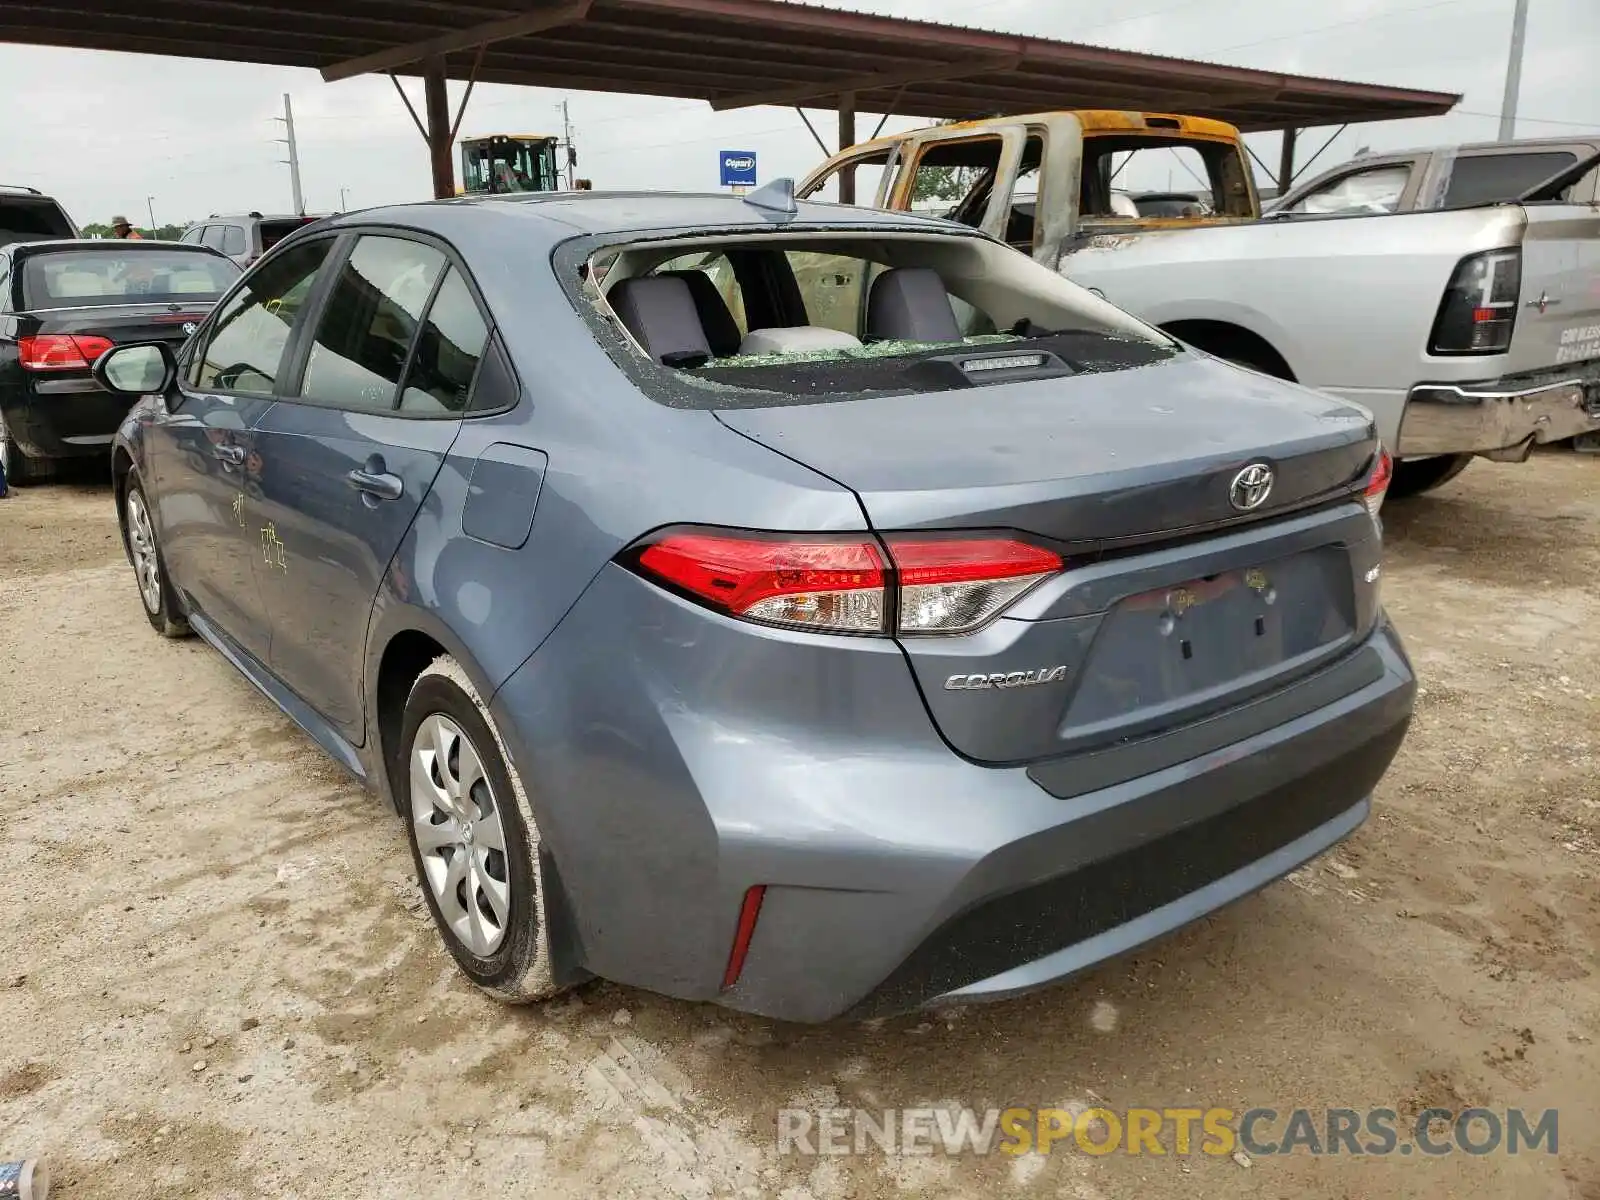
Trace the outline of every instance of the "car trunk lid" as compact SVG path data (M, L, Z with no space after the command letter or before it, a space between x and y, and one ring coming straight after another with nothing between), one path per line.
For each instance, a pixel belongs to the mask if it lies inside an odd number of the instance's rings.
M989 625L965 636L900 636L935 723L956 751L985 763L1022 763L1159 733L1259 696L1319 668L1370 630L1376 615L1377 529L1358 496L1377 446L1365 411L1210 359L1187 354L1145 369L826 404L718 412L729 427L850 487L879 534L1011 530L1062 555L1064 570L1036 586ZM1254 467L1271 474L1270 491L1240 493Z

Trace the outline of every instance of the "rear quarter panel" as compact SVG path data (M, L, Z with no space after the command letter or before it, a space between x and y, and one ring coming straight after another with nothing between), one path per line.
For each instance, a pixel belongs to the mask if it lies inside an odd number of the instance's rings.
M608 355L556 284L548 258L506 253L503 245L458 244L487 303L521 383L520 401L506 413L466 418L425 501L387 570L368 627L365 694L372 703L385 646L408 629L428 634L459 659L486 700L548 637L607 562L642 534L671 523L739 524L755 528L817 530L865 528L859 504L849 490L722 427L710 411L666 407L642 395ZM515 549L474 537L462 526L477 459L491 446L518 447L545 456L536 505L527 539Z

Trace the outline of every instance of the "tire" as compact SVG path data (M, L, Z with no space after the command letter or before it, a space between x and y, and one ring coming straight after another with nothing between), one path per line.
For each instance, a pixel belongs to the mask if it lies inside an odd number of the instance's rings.
M123 530L130 563L133 567L141 604L152 627L164 637L175 638L187 636L191 631L179 604L165 567L147 500L137 477L130 474L126 484L123 508Z
M1388 493L1392 498L1403 498L1420 494L1438 488L1458 476L1472 461L1472 455L1446 455L1421 459L1396 461L1393 465L1393 473Z
M506 1003L528 1003L562 991L554 982L538 829L525 791L484 702L457 661L442 655L421 671L405 704L396 783L420 888L442 939L463 973L479 988Z
M1246 349L1234 348L1216 351L1216 356L1234 364L1274 378L1285 379L1290 378L1282 364L1271 361L1266 354L1254 354Z
M34 463L10 437L3 416L0 414L0 469L3 469L8 486L24 486L34 481L37 473Z

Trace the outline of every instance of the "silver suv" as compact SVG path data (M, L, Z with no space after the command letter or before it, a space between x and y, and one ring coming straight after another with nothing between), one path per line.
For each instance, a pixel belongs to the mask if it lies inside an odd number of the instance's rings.
M34 187L0 184L0 245L24 241L75 239L81 235L60 204Z
M231 258L242 268L247 267L288 234L319 219L319 216L272 215L267 217L258 211L240 215L213 214L205 220L191 225L182 236L181 242L205 245Z

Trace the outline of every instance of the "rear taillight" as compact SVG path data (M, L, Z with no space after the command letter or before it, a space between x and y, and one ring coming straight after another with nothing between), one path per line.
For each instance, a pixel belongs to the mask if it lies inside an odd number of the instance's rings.
M882 633L885 628L885 573L877 543L859 538L790 539L695 532L674 532L660 538L639 554L638 564L647 573L698 600L731 615L772 624L858 633Z
M890 535L887 541L899 577L899 632L909 634L951 634L972 631L999 614L1042 580L1062 570L1062 559L1053 552L1017 540L1002 538L957 538L933 540Z
M1381 445L1364 489L1364 500L1370 515L1377 520L1392 477L1393 471L1392 458Z
M1511 344L1521 286L1521 249L1509 249L1477 254L1462 260L1443 297L1430 340L1430 353L1451 355L1504 353Z
M1064 569L1061 557L1053 552L1007 536L890 535L886 538L888 557L878 541L866 536L749 534L677 529L657 536L629 559L646 576L729 616L780 626L858 634L950 635L971 632L993 619L1040 582Z
M114 346L109 339L96 335L78 335L51 334L47 335L24 336L18 339L20 365L25 369L34 371L77 370L87 369L103 354Z

